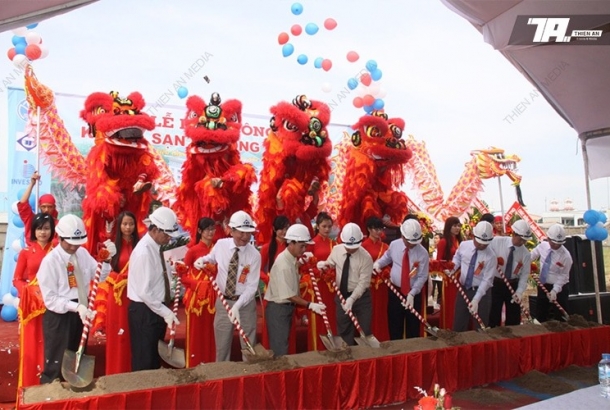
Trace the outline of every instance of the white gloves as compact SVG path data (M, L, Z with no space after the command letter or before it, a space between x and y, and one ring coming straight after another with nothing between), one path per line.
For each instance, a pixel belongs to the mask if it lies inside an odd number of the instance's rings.
M170 311L164 318L165 322L166 322L167 326L171 328L174 323L177 325L181 324L180 323L177 317L174 313Z
M404 307L408 309L409 307L412 308L413 308L414 298L414 296L410 294L408 294L405 302Z
M332 266L329 262L325 261L318 261L316 267L320 270L322 270L327 269Z
M382 268L380 266L379 262L375 261L373 264L373 271L376 273L380 273Z
M85 322L87 318L87 307L81 304L78 304L77 308L77 312L79 315L82 322L85 323Z
M203 257L199 257L194 263L194 267L199 270L203 269L203 268L205 264L203 260Z
M515 292L512 296L512 303L519 304L521 303L521 296L517 293Z
M326 308L325 304L321 303L310 303L308 308L317 314L321 315L325 313L326 309Z
M552 301L556 301L557 297L557 293L553 290L547 295L549 300L549 301L554 302Z
M478 307L479 301L475 299L473 299L470 304L469 309L469 311L473 314L477 314L478 312Z
M446 269L442 272L444 273L448 276L450 277L453 276L454 272L448 269Z
M350 309L351 311L354 303L354 300L351 296L347 298L344 304L342 304L342 309L347 313Z
M307 262L314 256L312 252L305 252L301 257L301 258L305 264Z
M233 305L229 313L229 317L235 322L233 323L240 323L240 315L239 308L237 305Z
M109 253L111 258L116 255L117 251L116 245L109 239L104 242L104 245L106 249Z

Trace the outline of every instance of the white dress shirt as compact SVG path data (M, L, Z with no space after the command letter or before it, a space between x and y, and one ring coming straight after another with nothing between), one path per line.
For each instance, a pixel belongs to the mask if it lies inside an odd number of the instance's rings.
M47 309L56 313L61 314L69 312L76 312L79 302L74 302L73 299L79 299L79 288L82 287L81 292L87 295L89 291L89 284L94 278L97 267L97 262L85 249L81 247L75 252L76 262L83 280L77 280L78 287L69 288L69 286L67 266L71 256L59 245L44 257L40 266L37 276L43 300ZM111 270L111 265L103 262L100 280L101 282L107 277ZM83 305L88 306L85 300Z
M477 291L473 299L479 301L486 294L487 290L493 286L493 279L497 269L497 257L489 245L486 249L478 251L475 267L475 274L473 277L472 287L478 287ZM461 242L454 256L453 261L455 266L453 270L454 272L459 268L461 268L460 282L463 287L466 280L470 262L476 250L473 240L470 240ZM477 276L476 271L482 262L483 266L481 272Z
M549 273L546 279L546 284L552 284L554 292L559 293L564 285L569 282L569 274L573 261L569 251L563 246L556 250L552 250L549 243L546 241L541 242L532 250L531 255L532 260L540 260L540 271L549 252L551 252L551 257Z
M145 303L149 309L158 315L164 318L172 313L171 309L163 304L165 297L165 281L163 277L164 271L160 251L160 245L156 243L149 233L146 233L133 250L130 256L128 269L127 292L127 297L132 301Z
M409 264L409 272L417 265L417 270L416 274L410 278L410 283L411 289L409 293L414 296L421 292L422 288L428 279L429 271L429 254L421 244L418 245L408 250ZM378 261L380 267L382 268L392 263L390 275L390 280L400 291L402 276L402 264L405 250L407 248L402 238L394 240L390 243L389 247Z
M517 247L516 246L513 252L513 260L510 272L513 273L510 280L519 279L517 288L515 292L520 295L522 295L526 288L531 268L531 255L528 249L524 245ZM504 262L504 265L498 267L495 274L496 277L501 278L500 271L505 274L506 265L510 251L510 247L514 246L511 237L499 236L495 236L490 246L496 255L497 258L502 258Z
M299 287L300 277L297 265L297 260L286 248L276 258L271 270L269 282L265 295L265 300L277 303L283 304L292 303L288 298L299 296Z
M235 294L240 297L233 306L238 305L238 309L246 305L253 300L255 294L258 288L260 276L261 257L259 252L252 244L248 244L239 248L239 258L236 288ZM225 289L228 272L228 267L236 246L233 238L226 238L218 240L210 253L202 257L204 263L216 263L218 270L216 281L223 294L225 293ZM241 273L246 265L249 270L244 283L240 283L239 280Z
M369 289L373 267L373 261L369 253L360 246L350 257L349 274L348 278L347 291L351 293L352 300L358 300L367 289ZM337 244L332 250L327 260L327 262L335 266L336 274L336 283L338 287L341 282L343 268L346 258L347 252L344 244Z

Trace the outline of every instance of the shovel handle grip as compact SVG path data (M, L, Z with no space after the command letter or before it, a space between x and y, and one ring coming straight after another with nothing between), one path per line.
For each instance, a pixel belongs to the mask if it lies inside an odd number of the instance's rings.
M502 280L503 280L507 287L512 297L516 292L513 289L505 275L502 271L502 270L498 265L497 269L499 273ZM533 320L528 309L521 303L519 305L523 314L526 318L527 320L531 322Z
M346 313L350 318L361 336L366 336L357 319L353 314L352 310L351 309L346 312ZM341 292L335 281L332 281L332 284L335 291L340 300L342 305L343 305L347 302L341 293Z
M455 275L447 275L454 284L466 303L469 308L471 307L471 302L460 283L459 282L454 276ZM486 329L486 327L477 312L473 312L469 310L471 314L477 321L481 329Z
M313 270L310 269L310 275L316 299L317 303L323 303L321 295ZM322 314L323 321L327 330L327 334L332 335L332 329L329 322L328 317L326 313Z
M229 318L236 327L240 335L248 347L249 350L254 353L254 350L251 344L249 339L238 321L232 319L230 314L231 308L226 301L224 296L216 283L215 279L211 278L211 283L218 296L227 312L229 316Z
M542 283L537 275L532 275L532 277L536 282L538 286L542 289L547 296L548 298L550 295L550 293ZM569 317L568 313L563 308L555 299L551 302L557 307L567 321Z

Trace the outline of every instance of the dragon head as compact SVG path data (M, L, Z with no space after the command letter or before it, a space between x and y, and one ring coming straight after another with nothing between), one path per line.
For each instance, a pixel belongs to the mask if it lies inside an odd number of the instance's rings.
M520 162L520 158L516 155L506 155L504 150L496 147L492 147L485 150L479 150L471 151L471 154L475 159L479 174L481 179L486 179L506 175L514 182L518 184L521 181L522 177L515 173L517 167L517 163Z
M211 154L224 151L239 140L241 125L241 113L242 105L240 101L236 100L228 100L221 104L221 99L218 93L213 93L207 106L202 97L196 96L192 96L187 99L187 112L185 122L185 134L194 142L189 149L193 154Z
M278 137L281 141L284 153L288 155L295 155L298 160L308 160L324 158L328 157L331 153L332 148L330 139L326 128L330 120L330 108L322 102L308 99L305 95L299 95L293 99L292 103L282 102L272 107L270 111L273 115L270 121L270 128Z
M140 93L134 91L125 98L121 98L118 92L113 91L108 94L100 92L90 94L85 101L85 107L80 114L81 118L88 123L90 132L96 138L96 142L102 139L108 144L120 147L146 149L146 144L143 140L145 130L154 130L155 124L153 118L142 111L145 105L145 101Z
M388 118L388 115L380 111L374 111L369 115L364 115L359 120L352 128L356 130L351 137L352 145L358 150L374 161L385 165L402 164L406 163L411 158L412 153L402 136L405 124L403 119L397 118Z

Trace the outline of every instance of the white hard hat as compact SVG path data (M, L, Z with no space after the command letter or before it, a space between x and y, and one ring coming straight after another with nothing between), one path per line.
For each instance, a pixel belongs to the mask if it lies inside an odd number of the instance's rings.
M62 217L55 228L57 235L71 245L84 245L87 241L87 233L82 219L72 214L69 214Z
M485 221L480 221L473 230L473 234L478 243L483 244L488 244L492 242L493 236L493 227L489 222Z
M176 237L180 235L179 228L177 222L177 217L175 213L170 208L162 206L156 209L148 218L151 224L155 225L159 230L167 234L172 237Z
M563 225L559 224L555 224L548 228L547 233L547 237L553 242L558 244L562 244L565 242L566 238L565 231Z
M400 230L402 235L409 243L414 244L420 244L423 238L422 233L421 226L417 220L413 219L408 219L402 223Z
M340 236L342 242L347 249L354 249L359 248L363 240L363 236L362 232L360 228L357 224L349 222L345 225L342 230Z
M311 239L310 233L306 226L299 224L292 224L287 230L285 236L286 241L289 242L293 241L301 243L313 244L314 243Z
M523 239L526 240L530 240L532 237L532 232L528 224L525 220L521 219L514 222L511 227L512 231Z
M228 226L239 231L244 232L255 232L256 225L249 214L243 211L236 211L231 217L229 221Z

